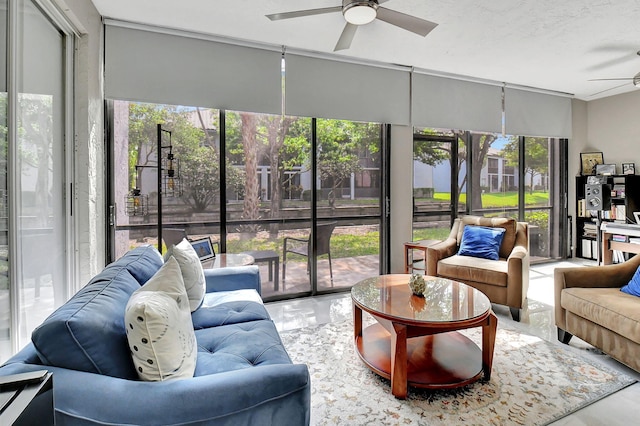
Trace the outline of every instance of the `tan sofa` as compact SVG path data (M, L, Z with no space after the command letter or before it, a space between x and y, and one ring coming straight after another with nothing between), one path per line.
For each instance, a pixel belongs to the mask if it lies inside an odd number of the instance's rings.
M493 303L509 306L513 319L519 322L520 312L526 299L529 281L529 251L528 224L524 222L518 222L510 218L487 218L479 216L467 215L455 219L453 226L447 239L427 248L426 269L426 275L442 277L465 283L483 292L489 299ZM465 225L476 225L488 227L501 227L506 229L499 252L499 260L491 260L467 256L461 256L457 255L462 238L463 230Z
M640 372L640 298L620 291L621 287L627 284L640 264L640 254L623 263L614 265L587 267L556 268L554 273L555 289L555 315L559 341L568 344L573 334L635 370Z

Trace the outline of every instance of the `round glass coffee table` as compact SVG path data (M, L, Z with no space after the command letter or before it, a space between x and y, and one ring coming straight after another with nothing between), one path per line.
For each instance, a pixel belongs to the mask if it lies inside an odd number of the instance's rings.
M423 297L413 295L408 285L410 274L391 274L366 279L353 286L351 292L353 304L355 346L360 357L370 369L381 376L391 380L392 395L402 399L406 398L408 384L415 387L437 389L461 387L482 378L490 380L497 325L497 318L492 311L489 299L480 291L462 283L442 278L425 276L426 290ZM482 349L457 330L482 326ZM363 330L363 311L368 312L378 322Z

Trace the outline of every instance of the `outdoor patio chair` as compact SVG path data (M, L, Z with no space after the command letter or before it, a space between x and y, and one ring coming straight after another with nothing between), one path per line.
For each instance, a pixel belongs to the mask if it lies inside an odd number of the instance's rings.
M283 269L282 278L284 283L286 276L286 270L287 252L292 253L307 257L307 273L310 273L310 258L313 254L312 243L310 236L305 239L290 237L285 237L283 247ZM337 222L331 222L327 223L318 223L316 229L316 245L317 251L315 256L328 255L331 282L333 287L333 279L331 258L330 245L330 239ZM291 246L290 241L302 243Z

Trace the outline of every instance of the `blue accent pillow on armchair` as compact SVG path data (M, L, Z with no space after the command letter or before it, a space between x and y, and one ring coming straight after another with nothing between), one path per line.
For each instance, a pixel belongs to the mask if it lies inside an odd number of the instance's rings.
M629 283L621 288L621 291L632 295L640 297L640 266L634 274L632 278Z
M497 227L495 228L489 227L466 225L464 228L458 255L482 258L493 260L498 260L500 246L506 229Z

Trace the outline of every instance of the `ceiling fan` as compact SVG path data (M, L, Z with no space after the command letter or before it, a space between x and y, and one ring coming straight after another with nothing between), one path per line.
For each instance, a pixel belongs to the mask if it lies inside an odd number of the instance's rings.
M379 6L379 4L388 0L342 0L342 6L338 6L314 9L310 9L266 15L266 17L273 21L336 12L341 12L347 22L339 39L334 49L336 51L349 48L357 30L358 26L367 24L377 19L420 35L425 36L435 28L438 24L413 16Z
M640 71L632 77L614 78L609 78L591 79L587 81L631 81L635 87L640 88ZM619 85L590 95L593 96L612 90L625 86L628 83L623 83L625 84ZM640 50L635 53L640 57Z
M623 78L611 78L593 79L588 80L590 81L631 81L635 87L640 88L640 72L631 77ZM593 96L612 90L625 86L627 83L619 85L590 95Z

